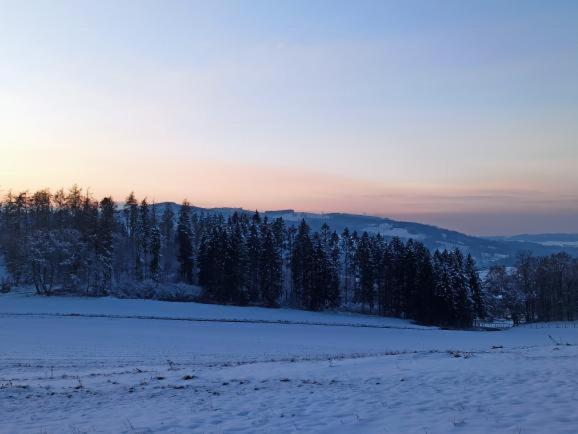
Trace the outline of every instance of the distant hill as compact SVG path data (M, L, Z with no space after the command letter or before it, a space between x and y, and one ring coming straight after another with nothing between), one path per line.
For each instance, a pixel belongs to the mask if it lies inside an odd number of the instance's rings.
M317 230L325 223L340 233L347 227L351 231L374 233L379 233L387 238L398 237L406 240L411 238L422 242L431 250L453 249L458 248L465 252L471 253L482 268L495 264L511 265L514 261L517 253L523 251L529 251L536 255L547 255L563 251L578 257L578 234L564 234L520 235L509 237L477 237L464 234L459 232L419 223L398 221L381 217L340 213L319 214L315 213L297 212L293 210L275 210L261 213L271 218L282 217L286 223L296 225L304 218L313 230ZM247 213L253 212L239 208L203 208L192 206L193 212L208 214L220 214L226 217L236 212ZM180 205L172 203L161 203L156 205L158 213L167 205L172 207L176 214Z
M491 239L502 241L511 241L535 243L545 246L572 247L578 248L578 234L556 233L548 233L544 234L522 234L513 236L499 237L491 237Z

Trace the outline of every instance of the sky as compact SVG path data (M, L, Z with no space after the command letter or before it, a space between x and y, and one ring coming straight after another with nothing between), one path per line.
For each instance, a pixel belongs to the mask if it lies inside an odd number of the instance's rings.
M156 202L187 199L196 205L369 214L429 223L478 235L578 231L578 2L573 0L533 1L476 0L332 1L313 0L109 1L0 1L0 192L81 185L97 196L112 194L119 202L131 191Z

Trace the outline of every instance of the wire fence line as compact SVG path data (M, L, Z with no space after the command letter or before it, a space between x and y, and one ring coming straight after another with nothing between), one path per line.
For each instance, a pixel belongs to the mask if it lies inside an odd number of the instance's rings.
M549 322L523 323L515 324L511 321L500 321L474 320L474 327L481 329L504 330L516 327L535 329L578 329L578 321L555 321Z
M516 326L521 327L527 328L538 329L553 328L560 329L578 328L578 322L574 321L558 321L554 322L550 322L530 323L523 323Z

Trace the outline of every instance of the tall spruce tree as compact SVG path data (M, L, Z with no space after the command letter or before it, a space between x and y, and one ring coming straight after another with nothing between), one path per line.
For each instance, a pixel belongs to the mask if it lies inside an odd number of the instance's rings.
M245 254L245 244L243 230L243 221L239 214L235 212L228 221L228 227L226 239L224 271L224 284L229 293L229 297L233 303L243 305L249 301L245 290L245 273L246 269L245 264L246 259Z
M486 313L485 303L482 291L482 283L474 260L470 253L466 256L465 271L470 298L472 302L472 312L474 316L479 319L485 319Z
M150 228L148 232L148 240L147 245L149 253L148 271L149 273L150 279L158 285L161 280L161 270L162 248L162 238L160 229L157 222L156 211L156 206L153 204L150 221Z
M343 258L343 301L347 304L350 300L351 293L353 289L354 285L355 263L354 259L355 249L353 238L347 226L342 233L340 241L340 247Z
M331 281L330 268L330 264L325 244L327 234L319 233L313 233L312 241L311 264L311 271L309 281L305 287L305 295L304 299L306 304L307 309L317 311L325 307Z
M105 295L109 293L112 288L113 268L114 241L113 237L115 225L115 209L116 205L111 197L105 197L100 201L99 206L100 210L97 233L97 270L96 289L98 294Z
M373 262L372 246L370 238L367 232L364 232L361 237L357 246L355 257L357 273L357 278L359 282L359 287L357 297L358 302L365 306L369 307L369 311L372 312L373 310L375 299L374 287L375 281L375 268Z
M311 300L312 273L313 269L312 263L313 249L310 232L310 227L303 218L298 228L293 244L293 248L291 256L292 283L296 300L298 301L301 306L310 309L313 304Z
M329 276L328 289L326 297L326 304L328 308L335 309L340 305L340 298L341 300L340 292L341 258L341 253L339 247L339 237L337 233L333 232L329 240L328 250L329 270Z
M260 270L260 277L259 281L260 287L260 298L265 305L271 307L277 306L281 291L282 280L281 269L282 265L280 253L279 253L274 235L266 220L261 229L261 253L259 262Z
M256 303L258 301L260 294L260 280L261 238L260 233L261 217L259 213L255 212L250 221L249 230L246 247L246 280L248 300L252 303Z
M436 302L434 290L435 288L435 278L431 255L428 249L421 243L414 243L415 271L415 291L413 295L415 298L412 303L413 309L410 316L420 322L428 324L435 323L435 308Z
M450 255L450 272L451 286L454 310L453 324L459 327L471 327L473 318L472 307L472 302L468 288L467 276L465 275L463 255L459 249L455 249Z
M193 261L192 238L190 219L191 209L188 201L184 200L180 208L177 226L177 236L178 254L177 258L179 263L179 276L181 281L191 284L193 283Z
M141 202L139 207L137 228L136 243L135 274L137 280L149 279L149 259L151 236L151 220L149 205L145 197Z
M170 204L166 204L164 208L159 227L161 239L161 274L164 281L168 280L174 275L174 258L176 257L175 238L175 215Z
M140 259L138 249L138 229L139 221L138 202L133 192L131 192L125 201L123 212L125 228L127 233L128 267L132 279L139 280L138 272L140 268Z

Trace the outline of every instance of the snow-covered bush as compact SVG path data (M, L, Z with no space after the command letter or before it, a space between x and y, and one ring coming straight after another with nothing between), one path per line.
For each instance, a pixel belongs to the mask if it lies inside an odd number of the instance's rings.
M197 286L180 283L173 283L159 284L151 280L141 282L128 282L113 289L111 295L119 298L142 299L150 299L166 301L196 301L201 297L202 289Z

